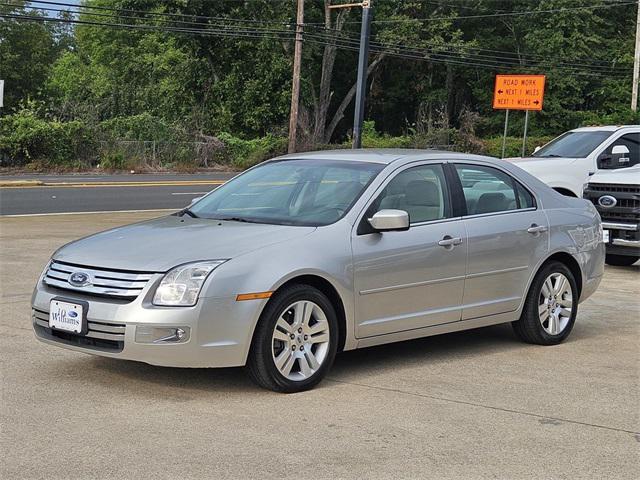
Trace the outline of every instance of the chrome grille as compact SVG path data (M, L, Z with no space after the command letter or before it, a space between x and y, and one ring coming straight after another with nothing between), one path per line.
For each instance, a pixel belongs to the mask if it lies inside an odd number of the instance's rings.
M150 273L117 271L93 267L87 267L69 264L62 262L52 261L43 279L46 284L53 287L81 292L88 294L98 295L128 299L135 299L142 291L154 274ZM70 281L70 277L75 273L82 273L89 276L89 282L85 285L73 285Z
M114 342L124 342L126 324L110 323L92 320L88 320L88 330L86 335L77 335L79 337L86 337L94 339L103 340ZM34 309L32 312L34 321L38 326L49 329L49 312ZM69 336L75 337L76 334L68 333Z
M589 190L598 192L615 193L631 193L640 194L640 186L634 185L608 184L589 184L588 187Z

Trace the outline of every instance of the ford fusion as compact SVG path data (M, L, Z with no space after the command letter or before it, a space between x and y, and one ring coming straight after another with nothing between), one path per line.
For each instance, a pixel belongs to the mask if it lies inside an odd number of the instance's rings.
M558 344L568 337L575 322L579 303L594 293L603 275L604 251L599 215L590 202L561 195L513 164L485 157L445 152L410 150L344 150L282 156L254 167L175 214L102 232L68 244L55 252L39 279L32 297L32 322L37 338L45 343L92 354L176 367L245 367L256 384L282 393L311 389L328 373L337 352L426 336L510 322L520 340L541 345Z

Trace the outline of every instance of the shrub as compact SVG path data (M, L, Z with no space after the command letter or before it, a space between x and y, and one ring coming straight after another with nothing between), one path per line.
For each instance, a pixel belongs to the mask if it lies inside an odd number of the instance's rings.
M501 157L503 138L502 136L498 137L494 137L483 140L484 150L482 153L499 158ZM505 153L505 157L517 157L522 155L522 145L523 141L522 137L507 137L506 140ZM535 136L531 137L527 137L525 155L530 155L534 150L536 146L541 146L547 143L555 137L553 136Z
M217 152L215 156L216 161L220 163L232 166L241 169L248 168L269 158L285 153L287 148L287 139L283 137L276 137L271 135L251 140L245 140L223 132L216 137L223 143L224 147Z
M154 141L176 141L184 139L185 134L183 130L174 126L162 119L154 116L148 113L124 117L117 117L101 122L99 128L102 135L111 139Z
M100 167L106 170L121 170L126 168L127 166L123 152L109 152L104 154L101 160Z
M48 165L52 167L71 167L75 168L88 165L95 149L94 133L80 121L63 122L38 118L33 111L27 108L0 119L0 161L3 166L19 166L36 162L41 165Z

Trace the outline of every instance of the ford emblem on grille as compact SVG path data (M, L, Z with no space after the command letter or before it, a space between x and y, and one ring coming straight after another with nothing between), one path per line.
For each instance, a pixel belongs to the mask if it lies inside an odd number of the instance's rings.
M91 282L90 277L87 273L81 272L76 272L71 274L68 280L68 283L74 286L79 287L88 286Z
M610 208L614 207L617 203L617 199L614 197L610 195L603 195L605 196L601 196L598 200L598 203L601 207L606 208Z

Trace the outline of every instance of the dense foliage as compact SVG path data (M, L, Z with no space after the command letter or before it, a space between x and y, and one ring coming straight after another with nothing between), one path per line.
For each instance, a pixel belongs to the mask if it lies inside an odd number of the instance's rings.
M50 10L33 9L20 0L0 9L0 78L5 79L5 104L0 121L0 162L5 165L77 166L101 163L110 168L127 168L141 159L147 164L168 166L225 163L243 167L285 150L289 110L296 2L292 0L83 0L80 14L64 13L62 6L49 5ZM630 3L607 0L458 0L446 2L418 0L375 0L365 139L365 146L452 146L463 150L499 154L504 114L490 109L495 73L546 73L548 87L543 112L531 114L529 147L567 129L586 124L639 122L630 108L631 85L636 7ZM327 12L325 0L306 0L299 145L304 149L348 144L351 129L360 17L359 9ZM513 112L510 133L514 137L521 133L524 114ZM508 153L519 154L518 139L512 139ZM516 16L513 12L538 12Z

